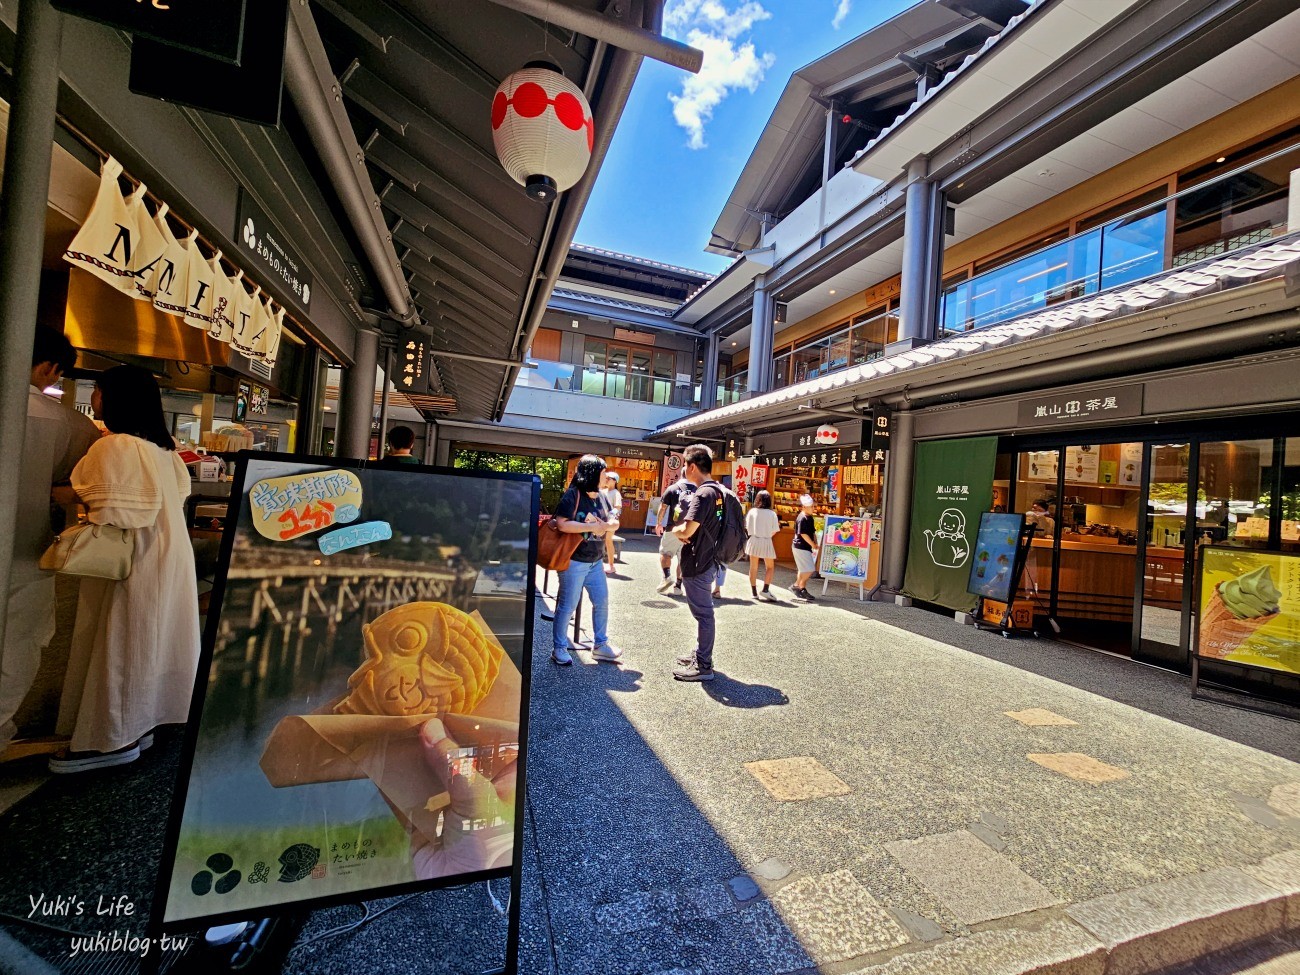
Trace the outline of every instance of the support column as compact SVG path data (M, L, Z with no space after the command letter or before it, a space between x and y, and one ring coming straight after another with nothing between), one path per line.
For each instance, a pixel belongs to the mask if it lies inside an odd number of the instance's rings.
M389 391L390 379L393 366L393 351L390 345L384 349L379 424L379 455L383 457L388 430L389 398Z
M905 205L905 220L900 293L900 319L898 345L907 349L934 339L934 318L931 299L935 290L929 279L932 270L935 226L934 213L938 188L926 180L928 162L920 158L909 165Z
M358 330L354 344L353 365L345 370L342 386L336 429L336 457L366 459L368 455L374 409L374 399L380 333L370 330Z
M884 511L885 531L883 559L883 578L885 586L896 591L901 590L904 581L909 541L914 471L914 415L908 411L899 411L892 416L894 420L887 466L886 494Z
M0 456L7 461L0 465L0 599L7 603L13 558L13 543L26 425L28 392L38 300L58 88L62 19L46 0L22 0L18 13L13 90L0 195ZM0 647L3 643L7 611L0 615Z
M706 337L706 347L702 372L701 385L700 407L701 411L711 409L717 405L717 397L718 357L719 341L717 333L712 333Z
M433 465L436 461L436 455L438 444L438 427L436 421L428 420L425 425L425 442L422 460L425 465Z
M756 281L751 322L749 369L749 390L755 395L768 392L772 389L774 365L773 358L775 304L770 292Z

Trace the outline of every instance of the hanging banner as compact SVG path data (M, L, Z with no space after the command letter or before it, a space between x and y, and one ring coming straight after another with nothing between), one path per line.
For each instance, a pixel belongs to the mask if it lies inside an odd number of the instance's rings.
M532 643L534 530L539 512L539 482L532 475L365 466L359 462L246 453L240 459L195 689L155 903L166 930L263 917L343 899L355 900L511 876L517 905L530 647ZM520 583L503 588L498 581L507 575Z
M676 452L670 452L664 458L662 475L659 496L663 495L671 485L675 483L681 478L684 467L684 455Z
M134 260L142 202L141 186L128 197L122 195L119 179L123 174L123 167L110 156L102 165L100 183L92 209L63 256L67 262L88 272L123 293L136 297Z
M974 608L975 598L966 588L981 513L990 510L997 448L997 437L925 442L917 444L909 547L905 586L906 593L915 598L967 613Z
M754 462L754 456L739 457L733 464L732 473L732 490L743 503L747 503L749 499L749 490L753 483L752 479Z
M1232 547L1204 546L1200 553L1199 590L1195 653L1202 659L1214 659L1270 670L1300 674L1300 555Z

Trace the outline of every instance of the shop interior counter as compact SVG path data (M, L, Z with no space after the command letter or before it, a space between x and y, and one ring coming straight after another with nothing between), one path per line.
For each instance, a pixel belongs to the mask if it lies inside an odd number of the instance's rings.
M1061 540L1057 612L1062 617L1129 622L1132 618L1136 563L1136 546L1119 544L1117 539L1101 536L1066 536ZM1026 570L1026 585L1032 580L1044 596L1050 590L1053 543L1050 539L1034 539Z

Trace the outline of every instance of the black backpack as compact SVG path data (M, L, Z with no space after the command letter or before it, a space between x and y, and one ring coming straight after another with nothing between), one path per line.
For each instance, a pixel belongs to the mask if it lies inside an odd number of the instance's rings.
M724 565L735 561L744 555L748 537L745 525L745 514L736 494L724 486L715 482L713 485L721 496L722 522L714 554L715 561Z

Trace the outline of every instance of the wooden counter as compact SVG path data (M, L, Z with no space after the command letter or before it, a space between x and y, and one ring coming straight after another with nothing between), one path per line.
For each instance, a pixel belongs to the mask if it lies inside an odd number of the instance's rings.
M1057 613L1062 617L1126 622L1132 620L1136 563L1136 546L1118 544L1115 540L1099 538L1084 540L1062 540L1060 547L1060 561L1057 585ZM1028 559L1027 574L1036 581L1041 593L1045 596L1051 582L1052 544L1049 539L1035 539Z

